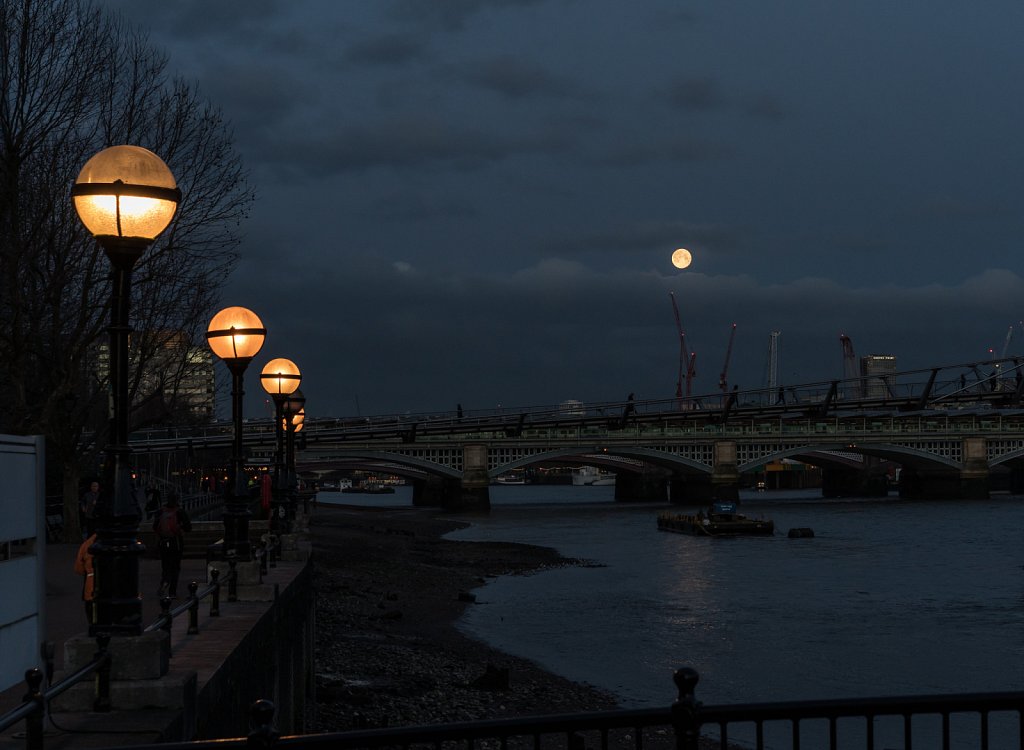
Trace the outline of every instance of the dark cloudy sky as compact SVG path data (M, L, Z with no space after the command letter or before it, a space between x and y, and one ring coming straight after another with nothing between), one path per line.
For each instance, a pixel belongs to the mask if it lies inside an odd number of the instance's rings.
M177 71L224 111L259 194L241 249L244 256L222 300L254 309L269 328L269 341L249 374L248 411L262 408L255 370L271 357L288 356L302 367L310 416L548 405L568 399L670 398L675 389L679 345L668 291L674 291L697 363L696 393L715 390L732 322L738 326L729 379L744 389L764 385L769 331L780 330L779 373L786 384L842 377L841 333L851 337L857 354L896 354L900 370L968 362L1002 350L1008 328L1024 318L1024 189L1024 6L1017 2L744 0L692 3L675 0L437 0L103 0L149 31ZM681 273L668 260L679 245L692 249L694 264ZM1009 353L1024 353L1024 330L1010 343Z

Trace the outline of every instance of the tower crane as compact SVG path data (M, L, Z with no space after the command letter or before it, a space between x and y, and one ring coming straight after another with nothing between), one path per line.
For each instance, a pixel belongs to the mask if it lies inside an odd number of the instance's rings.
M690 352L688 348L684 329L682 325L674 293L669 291L675 319L679 336L680 348L676 394L676 398L681 399L684 395L684 383L685 385L685 396L689 397L691 393L692 381L695 376L695 364L696 356L695 352Z
M737 325L734 322L731 327L728 343L723 366L720 374L719 385L720 389L724 392L728 391L727 374Z

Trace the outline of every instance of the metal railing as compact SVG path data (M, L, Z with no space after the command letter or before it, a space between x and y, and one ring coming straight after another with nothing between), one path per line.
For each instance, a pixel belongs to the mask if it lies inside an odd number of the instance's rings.
M274 705L266 700L257 701L250 710L248 737L132 746L121 750L192 750L208 748L327 748L346 750L381 748L474 750L479 747L506 750L628 750L697 750L717 747L724 750L740 747L771 748L852 748L899 747L904 749L961 747L982 750L992 747L1024 747L1024 692L985 693L718 705L703 705L694 694L699 677L694 669L682 668L674 676L679 698L668 707L572 714L283 736L273 728ZM1010 721L993 722L993 714L1011 713Z
M46 672L45 681L48 687L43 691L44 672L37 668L29 669L24 676L28 690L20 705L0 717L0 734L24 720L26 749L43 750L44 722L52 700L91 676L96 675L96 691L93 707L94 712L106 712L111 710L110 694L111 656L108 649L111 638L109 634L97 634L97 652L90 662L52 685L54 648L51 642L44 643L41 649ZM213 567L210 571L211 582L200 591L198 580L193 580L188 584L189 596L181 605L171 608L171 597L163 597L160 602L161 614L142 632L166 631L170 636L174 619L188 612L188 635L199 635L199 604L204 598L210 597L209 617L220 617L220 598L222 583L219 569ZM229 603L237 601L237 574L235 560L229 557L227 561L229 568L227 579ZM265 554L262 550L258 550L257 555Z

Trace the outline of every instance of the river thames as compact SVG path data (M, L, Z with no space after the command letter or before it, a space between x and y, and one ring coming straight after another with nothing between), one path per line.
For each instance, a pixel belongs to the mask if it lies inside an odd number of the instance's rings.
M999 495L988 501L903 501L897 498L823 500L817 491L744 493L742 511L775 519L775 537L714 539L657 531L656 517L668 504L615 504L614 487L492 486L490 516L464 517L471 526L448 535L454 539L511 541L553 547L565 556L590 561L594 566L558 568L531 575L498 577L477 590L477 605L469 607L458 625L464 632L573 680L592 684L615 693L625 708L664 705L675 699L672 669L687 664L701 673L698 697L706 703L789 700L1024 689L1024 498ZM789 539L785 532L794 527L812 527L814 539ZM402 489L387 504L409 502Z

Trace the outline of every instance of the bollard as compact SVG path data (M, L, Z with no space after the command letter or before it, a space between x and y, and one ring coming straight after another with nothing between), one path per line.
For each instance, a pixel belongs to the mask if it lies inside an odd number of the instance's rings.
M26 746L28 750L43 750L43 732L45 703L41 688L43 681L43 674L37 667L25 671L25 681L29 689L22 701L26 703L31 702L36 705L32 712L25 717L26 731Z
M278 537L274 535L270 535L269 542L269 567L274 568L276 567L278 555Z
M700 727L699 709L701 704L695 699L695 688L699 680L699 674L692 668L685 667L676 670L673 676L678 692L678 699L672 704L671 711L673 727L676 735L676 745L679 750L698 750Z
M228 561L229 566L228 589L228 602L232 603L237 601L237 579L236 562L233 558Z
M96 673L95 688L96 695L93 708L94 712L109 712L111 708L110 692L111 674L111 658L108 649L111 637L107 632L96 635L98 650L94 658L100 660L100 666Z
M210 576L212 580L213 590L211 596L211 601L209 613L209 617L218 617L220 614L219 608L220 592L220 584L219 580L220 572L216 567L210 570Z
M198 618L199 604L199 600L197 596L198 587L199 587L198 581L192 580L188 586L190 596L189 613L189 622L187 634L191 635L195 635L199 633Z
M262 750L273 747L280 734L274 730L272 725L276 706L269 700L259 700L254 703L250 710L250 732L247 737L247 747Z
M268 564L269 546L266 538L260 540L260 583L262 583L262 577L268 575Z

